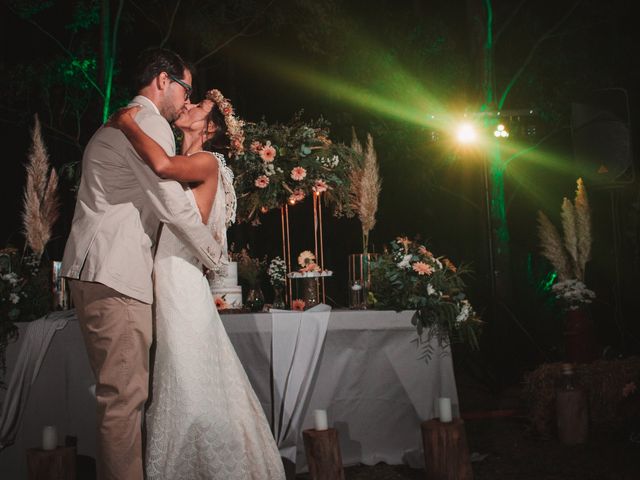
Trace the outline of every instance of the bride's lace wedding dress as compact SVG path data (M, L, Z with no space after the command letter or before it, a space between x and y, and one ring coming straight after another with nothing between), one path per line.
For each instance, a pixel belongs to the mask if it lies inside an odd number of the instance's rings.
M280 456L262 408L228 337L215 306L208 282L195 258L180 240L166 226L162 232L155 258L156 349L150 407L146 415L147 433L146 471L148 479L183 480L268 480L285 478ZM215 154L219 161L220 169L218 188L208 223L226 250L226 227L235 215L235 196L232 185L232 175L221 155ZM193 204L197 208L193 192L187 190Z

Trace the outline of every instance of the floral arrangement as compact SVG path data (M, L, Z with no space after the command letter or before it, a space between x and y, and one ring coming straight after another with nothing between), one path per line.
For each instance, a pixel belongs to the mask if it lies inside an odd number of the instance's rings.
M308 250L305 250L300 253L297 259L300 269L296 272L292 272L288 275L293 278L308 277L323 277L332 275L332 271L328 270L323 270L316 262L316 257L314 253Z
M370 299L375 308L401 310L417 310L411 322L415 325L418 335L418 343L422 343L425 349L424 356L429 359L431 351L429 341L436 337L440 345L445 346L450 342L465 343L474 349L478 348L478 336L482 323L464 293L465 285L462 277L470 272L464 267L456 267L449 259L435 256L423 245L406 237L397 237L371 264L371 280ZM426 333L426 343L423 337Z
M298 112L289 124L268 124L265 120L255 123L247 123L245 127L244 152L238 155L234 163L236 192L238 196L238 217L240 221L250 221L254 224L259 224L259 215L287 204L293 205L313 194L322 194L328 204L332 204L334 216L353 215L349 201L349 177L353 153L348 146L333 143L329 138L328 122L321 118L313 121L306 122L302 120L302 112Z
M586 188L579 177L574 203L564 197L561 208L561 216L563 235L562 237L556 228L543 212L538 211L538 233L542 248L542 255L550 261L556 271L558 281L552 288L555 295L563 303L565 310L575 310L586 304L590 303L595 297L595 293L587 288L584 282L586 263L590 259L592 239L590 210L587 197Z
M282 287L285 285L287 270L285 261L278 256L277 256L271 260L268 268L267 273L269 277L271 285L275 287Z

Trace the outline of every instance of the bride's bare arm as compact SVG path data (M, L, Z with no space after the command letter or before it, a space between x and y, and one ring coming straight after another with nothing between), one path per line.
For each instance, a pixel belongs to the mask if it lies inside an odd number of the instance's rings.
M122 109L114 113L107 123L107 126L120 129L131 143L133 147L147 165L160 177L185 182L197 182L205 180L217 172L218 164L210 154L197 153L190 156L178 155L169 157L161 146L157 143L142 130L134 119L135 115L141 108L136 106Z

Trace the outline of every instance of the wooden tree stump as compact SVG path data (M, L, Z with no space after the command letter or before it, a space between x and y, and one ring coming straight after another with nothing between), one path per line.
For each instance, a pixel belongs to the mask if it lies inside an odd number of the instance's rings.
M306 457L309 468L310 476L312 480L345 480L337 430L332 427L326 430L320 431L313 429L304 430L303 435Z
M426 474L427 480L472 480L473 477L464 426L464 422L459 418L454 418L452 422L446 423L441 422L437 419L422 422L421 427L423 443Z
M43 450L39 448L27 449L28 480L76 480L76 449L73 447L58 447L54 450Z

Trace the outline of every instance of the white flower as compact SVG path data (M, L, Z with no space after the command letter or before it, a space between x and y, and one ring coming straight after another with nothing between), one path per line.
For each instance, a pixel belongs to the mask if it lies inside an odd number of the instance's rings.
M411 267L410 261L412 257L411 253L406 255L404 255L403 259L397 264L398 268L405 269L410 269Z
M2 280L7 281L11 286L15 286L18 282L18 277L16 273L12 272L8 273L1 276Z
M338 155L334 155L330 158L326 157L316 157L316 161L317 161L327 168L332 169L338 166L339 162L339 158Z
M17 304L20 300L20 297L15 293L11 293L9 297L9 299L13 304Z
M462 323L468 319L471 315L473 311L472 307L468 300L463 300L460 302L461 306L460 311L455 320L456 324Z
M274 257L270 263L268 270L268 274L270 278L271 284L275 286L279 286L285 283L286 267L285 261L279 257Z
M427 285L427 293L430 297L430 295L434 295L436 292L435 288L429 283Z
M581 304L590 304L595 297L595 294L592 290L588 289L584 283L576 279L570 279L554 284L552 289L556 296L567 304L567 309L574 310L579 308Z
M273 164L274 163L267 163L263 164L263 169L264 173L268 176L271 176L275 174L275 168Z

